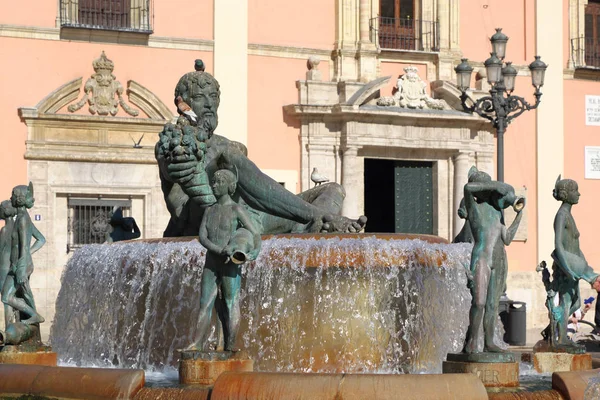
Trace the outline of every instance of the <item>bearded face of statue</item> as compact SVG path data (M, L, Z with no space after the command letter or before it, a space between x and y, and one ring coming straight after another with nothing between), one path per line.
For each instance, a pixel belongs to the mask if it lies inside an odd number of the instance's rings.
M220 100L218 88L211 84L202 87L198 84L193 84L190 89L189 98L183 100L187 102L198 117L198 126L211 133L216 129L218 122L217 112Z

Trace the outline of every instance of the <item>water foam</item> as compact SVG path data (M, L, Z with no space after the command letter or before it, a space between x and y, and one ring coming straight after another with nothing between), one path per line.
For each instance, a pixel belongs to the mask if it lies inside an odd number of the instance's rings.
M264 240L262 253L257 260L244 266L241 299L243 320L238 345L246 350L255 362L255 370L289 372L404 372L408 373L441 372L441 363L447 353L459 351L463 343L471 298L467 288L464 268L470 257L470 246L463 244L433 244L418 240L384 240L365 235L354 238L275 238ZM65 269L56 306L57 313L51 331L51 343L64 363L81 365L135 367L158 371L177 364L178 350L191 342L198 311L199 287L206 250L197 242L136 242L85 246L76 252ZM323 262L317 268L307 267L308 259L316 254ZM356 255L363 265L348 265L348 254ZM216 342L217 336L213 330L210 341ZM383 259L396 261L384 264Z

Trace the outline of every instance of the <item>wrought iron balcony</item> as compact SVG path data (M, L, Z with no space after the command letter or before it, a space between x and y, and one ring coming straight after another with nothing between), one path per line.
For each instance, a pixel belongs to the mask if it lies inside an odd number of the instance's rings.
M592 37L581 37L579 38L571 39L571 55L574 68L600 68L600 41Z
M152 33L151 21L152 23L151 0L60 0L60 15L61 27L84 28L91 29L125 31L147 33Z
M390 18L384 17L378 17L370 20L371 41L377 40L380 49L406 50L435 52L439 51L439 29L437 21L427 21L411 19Z

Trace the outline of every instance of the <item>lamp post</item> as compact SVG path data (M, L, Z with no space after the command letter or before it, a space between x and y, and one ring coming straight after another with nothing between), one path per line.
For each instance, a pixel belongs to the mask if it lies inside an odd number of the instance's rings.
M473 69L468 63L468 59L462 59L460 64L455 69L457 77L457 85L461 92L461 102L464 110L470 113L474 112L492 122L497 134L497 181L504 181L504 134L509 123L524 112L538 107L542 94L540 90L544 82L544 76L547 65L541 61L539 56L535 56L535 60L529 65L534 88L535 104L531 105L523 98L511 94L514 90L517 72L510 62L504 62L508 37L502 33L501 28L497 28L495 33L490 39L492 46L492 54L484 63L486 69L488 82L491 86L490 95L478 99L468 107L467 102L468 97L467 92L470 86L471 76Z

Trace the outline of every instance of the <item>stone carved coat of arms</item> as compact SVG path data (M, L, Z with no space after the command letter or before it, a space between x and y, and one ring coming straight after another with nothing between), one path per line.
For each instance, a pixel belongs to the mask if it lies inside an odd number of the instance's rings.
M80 109L88 102L89 104L89 110L91 114L106 115L116 116L119 104L127 114L134 116L138 115L139 111L132 108L125 101L123 97L124 88L112 73L114 69L114 63L108 59L103 51L100 57L92 62L95 73L87 80L84 86L84 96L76 103L68 106L69 112L74 112Z
M405 74L401 75L397 80L394 96L385 96L378 99L377 104L381 106L398 106L403 108L420 109L433 109L442 110L450 108L444 100L434 99L428 96L426 90L426 85L419 76L417 68L413 66L409 66L404 69Z

